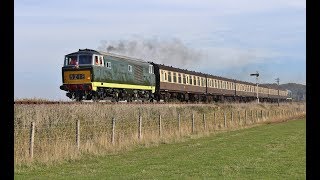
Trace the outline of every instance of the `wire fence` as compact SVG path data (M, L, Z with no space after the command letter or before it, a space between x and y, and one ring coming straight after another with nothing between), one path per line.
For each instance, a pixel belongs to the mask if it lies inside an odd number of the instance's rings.
M89 115L85 113L65 114L62 116L54 112L56 120L51 116L44 113L28 111L32 116L24 119L19 114L15 117L14 130L14 135L15 163L19 164L36 159L46 161L73 156L81 152L92 152L96 153L113 150L123 147L127 147L134 144L158 142L180 137L235 129L248 127L261 123L286 120L291 118L305 115L305 108L298 107L294 109L290 108L284 109L234 109L236 110L214 108L210 110L196 109L198 110L182 110L178 108L156 109L147 109L139 108L129 112L116 113L100 111ZM60 119L69 119L66 123ZM89 108L87 112L93 109Z

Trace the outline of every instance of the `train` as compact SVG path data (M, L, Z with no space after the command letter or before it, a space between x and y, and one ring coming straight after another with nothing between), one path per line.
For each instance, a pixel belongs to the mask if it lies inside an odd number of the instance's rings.
M90 49L79 49L78 51L65 55L62 70L62 84L59 89L66 91L66 96L74 101L91 100L95 101L108 100L113 102L124 101L130 102L134 101L151 102L204 102L208 103L213 102L250 102L254 101L267 102L286 102L289 98L289 90L278 88L273 88L270 86L247 82L189 70L144 60L106 52Z

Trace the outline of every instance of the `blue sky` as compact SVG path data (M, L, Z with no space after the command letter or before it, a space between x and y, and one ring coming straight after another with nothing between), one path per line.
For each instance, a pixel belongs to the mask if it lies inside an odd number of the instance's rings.
M114 42L122 40L126 41L134 39L143 40L158 39L162 42L172 42L173 39L177 39L192 51L199 52L206 57L187 65L189 69L246 81L255 82L254 78L248 75L259 70L260 76L260 83L274 83L276 78L280 77L280 83L297 83L306 84L306 2L298 0L258 0L254 1L244 0L192 0L137 0L133 1L125 0L95 0L85 1L81 0L55 1L27 0L15 0L14 5L14 95L15 99L22 98L42 98L58 100L66 100L65 92L58 89L62 82L61 75L61 69L64 55L85 48L97 49L102 46L103 41ZM173 60L169 65L177 66Z

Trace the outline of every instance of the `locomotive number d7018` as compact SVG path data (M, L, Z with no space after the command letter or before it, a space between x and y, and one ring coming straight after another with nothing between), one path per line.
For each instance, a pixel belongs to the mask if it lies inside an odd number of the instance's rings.
M69 79L72 80L76 80L85 79L85 75L83 74L69 74Z

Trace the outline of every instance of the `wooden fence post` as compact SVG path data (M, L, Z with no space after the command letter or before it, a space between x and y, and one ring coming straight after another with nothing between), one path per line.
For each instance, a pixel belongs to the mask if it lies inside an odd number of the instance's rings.
M113 146L115 142L115 119L113 116L112 121L112 140L111 138L112 141Z
M238 111L238 113L239 125L241 124L241 118L240 111Z
M138 139L139 139L143 138L141 137L142 133L141 135L142 127L142 118L140 113L139 112L138 126Z
M261 110L261 119L263 122L263 110Z
M161 113L159 116L159 135L161 138L162 132L161 119Z
M251 110L251 122L254 123L253 114L253 110Z
M80 147L80 121L81 120L77 119L76 128L76 140L77 148L79 151Z
M194 112L192 115L192 132L193 134L195 130L194 127L195 129L194 124Z
M224 127L227 127L226 120L226 114L224 110Z
M247 122L247 110L245 110L245 121L244 123L246 126Z
M206 130L206 125L205 114L203 114L203 120L204 130Z
M214 128L216 124L216 113L214 111L213 117L214 116L213 118Z
M178 115L178 128L180 134L181 132L181 125L180 116L180 112Z
M31 159L33 158L33 154L34 140L35 127L35 123L33 122L31 122L30 133L30 142L29 146L30 144L29 149L29 154Z

